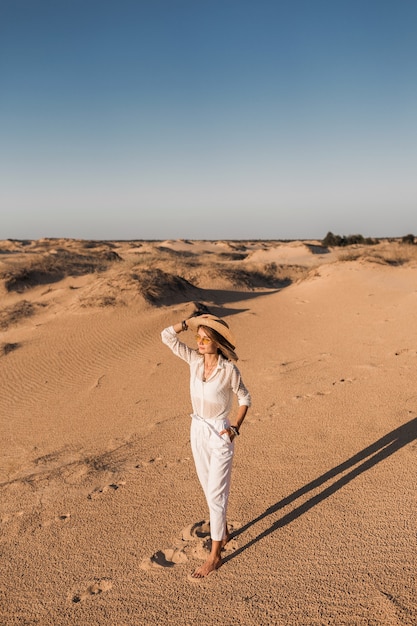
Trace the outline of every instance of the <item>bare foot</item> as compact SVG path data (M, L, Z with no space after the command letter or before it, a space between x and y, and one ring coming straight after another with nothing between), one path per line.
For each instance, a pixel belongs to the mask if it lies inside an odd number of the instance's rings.
M194 578L203 578L207 576L221 567L222 563L222 559L219 557L213 558L209 557L204 564L195 570L191 576Z

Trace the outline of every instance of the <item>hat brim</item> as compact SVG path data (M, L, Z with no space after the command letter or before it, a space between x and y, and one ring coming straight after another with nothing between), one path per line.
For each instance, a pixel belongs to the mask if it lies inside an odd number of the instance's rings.
M235 349L236 342L234 337L230 330L224 321L213 315L206 314L191 318L187 321L188 327L192 330L197 330L201 326L205 326L213 329L214 330L227 340L230 345Z

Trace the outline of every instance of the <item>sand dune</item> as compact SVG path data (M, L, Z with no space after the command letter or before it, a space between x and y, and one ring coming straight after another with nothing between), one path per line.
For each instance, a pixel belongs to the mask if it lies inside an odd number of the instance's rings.
M415 336L417 301L417 247L385 239L375 245L325 249L320 242L226 241L156 241L106 242L48 239L0 242L0 432L3 450L0 461L1 517L0 624L5 625L195 625L257 626L284 625L384 626L417 624L416 559L417 346ZM209 311L227 319L238 339L239 366L254 400L237 443L229 512L233 537L224 554L224 564L215 574L197 583L188 575L206 555L209 542L206 507L195 474L189 443L188 371L160 342L161 329L198 311ZM182 336L193 345L191 332Z

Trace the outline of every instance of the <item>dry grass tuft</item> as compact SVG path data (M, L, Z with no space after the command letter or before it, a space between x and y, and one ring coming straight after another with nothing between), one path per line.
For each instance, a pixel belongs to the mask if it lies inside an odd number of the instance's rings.
M417 246L409 244L391 242L389 245L382 243L374 247L364 249L363 247L357 248L352 247L339 257L339 261L354 261L360 259L364 261L393 266L401 266L409 263L413 263L417 262Z
M211 273L213 277L221 277L229 281L232 286L235 287L247 289L266 288L279 288L290 285L292 281L289 279L281 279L273 272L254 269L244 269L225 267L219 267L214 269L213 269Z
M108 250L97 252L93 254L84 254L60 249L49 253L44 253L5 271L1 276L3 280L7 291L21 293L35 286L57 282L68 276L79 276L91 273L105 271L112 262L121 261L121 257L114 251Z
M6 356L6 355L20 347L21 344L17 343L3 343L0 347L0 356Z
M80 306L83 308L88 308L97 307L101 308L114 307L122 303L117 300L115 296L107 295L85 298L80 301Z
M35 312L37 307L46 305L38 303L34 304L26 300L23 300L15 304L4 308L0 310L0 330L7 330L10 326L19 322L24 319L31 317Z
M167 273L157 268L153 269L144 269L132 273L131 277L137 284L140 293L148 303L156 305L165 303L182 302L189 298L193 299L199 290L186 280L178 276Z

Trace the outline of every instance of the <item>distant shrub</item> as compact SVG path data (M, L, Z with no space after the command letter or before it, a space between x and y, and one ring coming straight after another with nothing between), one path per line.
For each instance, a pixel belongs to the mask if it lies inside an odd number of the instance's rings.
M415 238L413 234L409 234L404 236L403 235L401 242L404 244L415 244Z
M326 247L342 247L356 244L369 245L375 245L377 242L377 240L372 238L364 238L361 234L357 234L345 236L336 235L329 231L326 236L322 241L322 245Z

